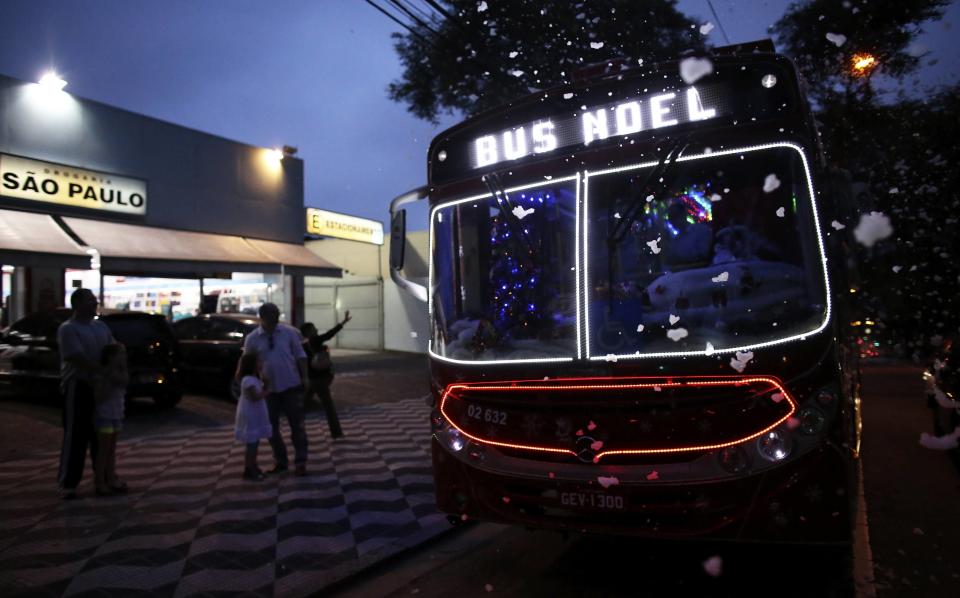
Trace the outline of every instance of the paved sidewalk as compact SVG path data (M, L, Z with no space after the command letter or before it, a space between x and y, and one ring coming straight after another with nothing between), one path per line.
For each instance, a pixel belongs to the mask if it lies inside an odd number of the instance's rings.
M429 452L429 410L422 398L350 408L340 412L346 437L331 443L323 413L309 413L307 423L310 445L309 476L301 479L287 473L260 483L241 480L243 446L232 438L232 426L121 442L118 451L119 474L131 484L132 492L126 496L94 498L88 470L77 501L61 501L55 492L56 453L0 463L0 595L114 595L149 594L176 596L240 593L264 596L307 596L388 556L448 530L446 518L435 510ZM261 467L271 463L269 447L263 442L260 454Z

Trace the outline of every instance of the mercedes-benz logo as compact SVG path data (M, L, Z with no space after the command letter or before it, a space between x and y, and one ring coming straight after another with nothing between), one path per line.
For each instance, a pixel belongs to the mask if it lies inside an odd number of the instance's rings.
M574 449L579 460L588 463L592 463L597 452L591 446L597 441L593 438L588 436L581 436L576 440Z

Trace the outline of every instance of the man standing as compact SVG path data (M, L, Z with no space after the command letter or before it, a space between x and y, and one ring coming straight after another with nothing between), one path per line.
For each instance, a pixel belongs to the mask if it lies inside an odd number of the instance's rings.
M268 473L280 473L288 470L288 458L286 446L280 432L280 415L285 414L290 427L295 453L295 471L297 476L307 476L306 465L308 448L303 405L303 393L308 381L307 358L302 346L300 334L294 327L279 323L279 309L274 303L264 303L259 310L261 325L247 336L244 345L244 352L254 352L261 364L269 416L273 431L270 442L274 455L275 465Z
M102 369L101 356L104 347L114 342L110 329L101 321L95 319L98 302L91 290L80 288L73 292L70 299L73 312L72 317L60 326L57 334L61 360L61 391L63 398L63 418L64 434L61 452L58 479L61 495L66 499L77 498L76 489L81 479L88 445L92 456L96 454L96 435L94 429L95 400L94 395L94 384Z

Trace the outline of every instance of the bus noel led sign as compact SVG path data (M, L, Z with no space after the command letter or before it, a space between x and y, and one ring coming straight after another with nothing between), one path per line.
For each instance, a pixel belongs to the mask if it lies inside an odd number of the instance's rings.
M588 145L594 141L672 126L682 123L707 120L718 115L717 106L706 106L697 88L691 86L679 92L670 92L585 110L582 114L555 122L549 119L537 121L495 134L482 136L474 140L472 150L472 162L474 168L482 168L507 160L516 160L534 154L542 154L564 147L577 144Z

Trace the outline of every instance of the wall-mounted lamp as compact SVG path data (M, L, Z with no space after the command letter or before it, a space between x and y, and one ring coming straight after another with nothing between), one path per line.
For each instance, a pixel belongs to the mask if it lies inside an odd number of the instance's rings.
M61 78L53 71L48 71L39 79L39 84L45 88L55 91L62 91L67 84L65 80Z

